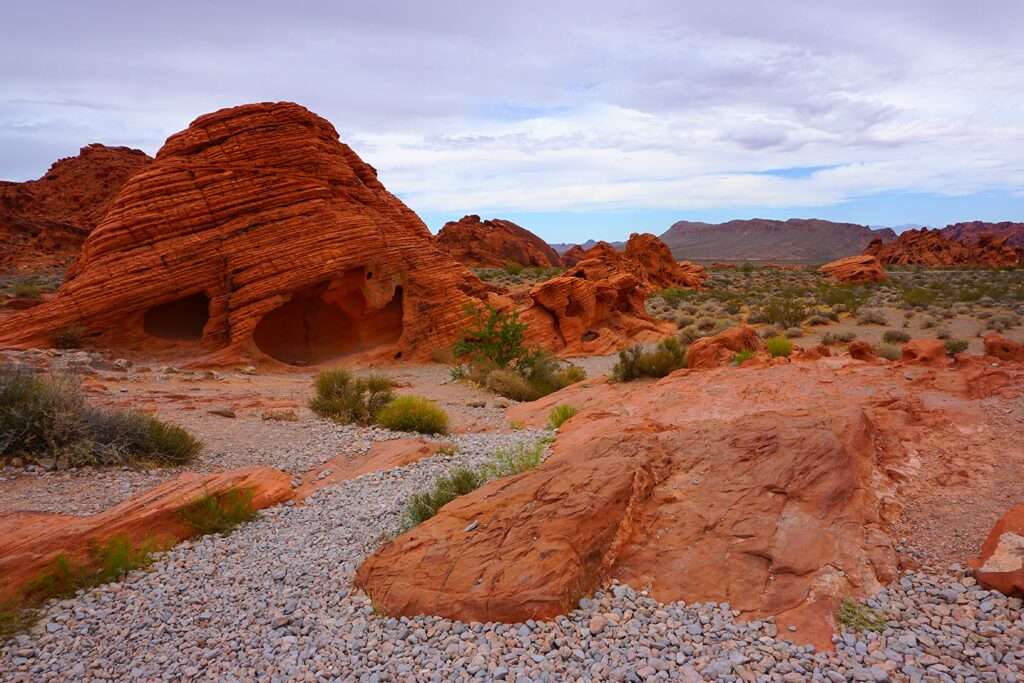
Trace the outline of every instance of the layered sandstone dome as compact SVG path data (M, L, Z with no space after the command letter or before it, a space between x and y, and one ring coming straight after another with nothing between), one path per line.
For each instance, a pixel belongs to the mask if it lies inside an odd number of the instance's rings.
M92 344L154 350L186 348L208 362L229 362L243 358L303 364L368 350L393 357L426 356L432 348L451 341L461 331L466 301L487 291L481 282L437 246L423 222L381 184L374 169L342 143L330 122L293 103L260 103L226 109L198 118L185 130L170 137L149 166L131 178L87 240L56 299L9 319L0 337L2 345L44 346L55 329L81 324Z
M468 215L459 220L446 223L436 237L437 243L462 264L473 267L501 267L510 262L530 267L554 267L560 264L560 257L546 242L525 228L506 220L494 219L484 221L477 215Z
M855 284L879 282L884 282L889 279L876 256L865 254L861 254L832 262L819 267L819 272L830 276L843 283L850 284Z
M96 227L127 180L153 161L141 150L93 144L81 148L79 155L59 160L40 179L23 182L0 182L0 265L11 267L27 266L33 269L61 263L73 257L89 233Z
M1024 265L1024 248L1009 246L1007 236L996 237L989 233L978 234L976 242L968 243L944 237L941 231L924 228L903 232L896 240L887 243L875 238L863 253L876 257L881 263L889 264L940 266L961 266L993 268Z

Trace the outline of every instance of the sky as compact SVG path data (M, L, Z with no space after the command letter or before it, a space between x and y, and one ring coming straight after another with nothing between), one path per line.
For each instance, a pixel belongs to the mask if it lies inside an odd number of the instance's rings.
M331 121L347 144L378 170L382 181L434 229L467 213L514 220L552 242L623 238L633 231L662 232L678 219L716 222L740 218L818 218L874 225L925 224L939 226L963 220L1024 220L1024 1L923 0L836 2L661 1L374 2L229 2L180 0L166 3L40 0L6 6L0 32L0 180L39 178L53 162L92 142L138 147L153 155L167 137L205 112L254 101L296 101Z

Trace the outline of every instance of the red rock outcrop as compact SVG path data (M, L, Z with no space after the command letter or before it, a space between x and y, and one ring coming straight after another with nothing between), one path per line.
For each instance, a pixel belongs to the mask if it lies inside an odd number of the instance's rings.
M948 225L940 230L944 237L971 244L978 242L984 234L989 234L997 238L1006 237L1008 245L1024 247L1024 223L1018 222L1002 222L996 223L976 221Z
M983 340L984 348L986 355L992 356L1005 361L1024 363L1024 345L1003 337L995 333L988 333Z
M888 278L878 259L872 255L862 254L831 262L820 267L819 272L833 277L840 282L850 284L857 284L879 282L886 282Z
M407 438L376 442L365 455L351 456L342 454L312 470L305 475L301 483L294 491L294 501L301 502L320 489L370 473L403 466L424 458L430 457L438 450L438 444L425 441L418 438Z
M112 537L122 537L136 545L146 541L171 544L193 536L196 532L179 518L179 511L195 498L210 494L219 495L232 488L251 489L254 509L261 509L288 500L292 494L290 475L265 467L253 467L203 476L190 472L140 494L101 513L85 517L58 514L16 513L0 514L0 578L0 602L17 596L24 585L39 575L59 552L73 558L85 557L91 543L102 544Z
M1024 264L1024 248L1008 246L1006 237L997 238L988 233L979 235L976 243L971 244L944 237L940 230L923 229L904 231L896 240L884 244L880 239L873 240L863 253L874 256L881 262L887 264L945 266L964 266L994 268Z
M347 354L372 352L381 357L426 357L432 348L451 342L461 332L466 301L486 293L487 287L437 246L423 222L379 182L375 171L342 142L332 124L293 103L260 103L226 109L200 117L185 130L170 137L147 168L130 179L84 245L56 299L5 319L0 345L44 346L53 331L72 324L83 325L88 344L199 355L198 363L227 363L245 359L313 364Z
M562 266L566 268L572 267L576 265L585 258L586 251L577 243L561 255L560 261Z
M506 220L494 219L484 221L477 215L468 215L459 220L446 223L436 236L437 244L447 251L458 261L470 267L501 267L511 262L530 267L558 267L561 263L560 257L546 242L525 228Z
M647 233L633 233L628 240L623 254L627 270L633 274L647 287L649 292L669 287L699 287L710 277L702 267L686 261L676 262L667 246L654 235Z
M936 366L949 365L951 361L947 355L944 341L936 339L913 339L903 345L901 358L902 362Z
M687 352L687 367L691 369L704 369L717 367L731 363L736 354L745 350L754 351L762 350L764 346L753 327L743 325L731 328L712 336L698 339L691 344Z
M1017 505L998 520L983 544L980 557L968 563L980 585L990 590L996 590L1010 597L1024 598L1024 505Z
M8 269L36 270L54 265L61 265L73 257L88 234L101 220L114 198L129 178L152 162L152 158L141 151L124 147L108 147L101 144L93 144L82 148L78 156L57 160L40 179L20 183L0 181L0 265Z

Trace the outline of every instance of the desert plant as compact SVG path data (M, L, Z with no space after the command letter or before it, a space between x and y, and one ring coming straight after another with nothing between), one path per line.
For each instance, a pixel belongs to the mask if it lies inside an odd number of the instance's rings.
M127 537L113 536L103 544L91 543L85 560L79 560L60 553L55 556L46 570L26 586L24 594L29 604L40 604L47 599L58 597L72 597L78 590L92 587L118 579L130 571L151 565L151 554L163 548L151 539L134 546Z
M777 337L769 338L766 343L767 349L771 357L788 357L792 354L793 348L793 342L785 337Z
M961 339L957 340L950 339L945 341L945 347L947 355L952 356L966 351L969 345L969 341Z
M878 309L862 309L857 316L857 323L863 325L873 324L880 325L886 325L888 322L884 312Z
M907 333L900 330L887 330L883 335L883 342L892 344L907 343L910 339L910 335Z
M454 444L443 444L435 450L434 455L445 457L450 457L456 455L459 451L458 447Z
M497 449L493 458L481 468L480 475L484 482L515 475L539 465L542 460L546 442L540 441L533 443L520 443L510 449Z
M578 413L578 411L574 406L566 404L560 404L551 410L548 417L548 424L553 429L557 429L566 421Z
M833 321L831 319L825 316L815 314L809 317L806 322L809 325L813 326L828 325Z
M922 328L931 328L937 326L937 320L933 316L929 315L922 315L920 322Z
M884 614L879 611L857 602L848 597L844 597L840 607L836 614L837 621L853 631L872 631L880 633L884 630L886 621Z
M900 360L902 356L902 350L898 345L887 343L882 343L877 345L873 348L874 352L879 356L888 360L893 361Z
M179 518L187 524L199 535L204 535L216 533L226 535L232 531L239 525L254 518L255 512L253 501L254 490L250 487L244 488L233 487L221 493L206 493L194 499L178 511Z
M378 413L376 421L380 426L397 431L409 431L427 434L442 434L447 432L449 423L449 416L435 401L419 396L400 396L392 401Z
M641 376L639 364L644 348L640 345L634 345L624 349L620 350L618 354L618 360L613 366L611 372L611 377L617 381L629 381L637 379Z
M681 344L676 337L665 337L653 350L642 352L639 358L637 368L640 375L659 378L667 375L674 371L684 367L686 363L687 347Z
M315 396L308 401L309 408L318 414L341 422L368 425L374 422L378 414L394 397L391 380L385 376L372 374L365 378L353 376L347 369L336 368L319 373L314 380Z
M733 364L738 366L747 360L748 360L754 356L754 351L749 349L744 349L734 355L733 360Z
M10 289L12 295L17 297L35 299L40 298L41 294L39 285L34 279L24 279L15 282Z
M60 328L52 333L51 332L50 339L53 346L58 349L76 349L81 347L85 330L84 326L78 325L69 325Z
M524 344L526 324L519 321L517 312L503 312L491 306L480 307L467 302L465 310L471 321L471 325L453 347L454 355L460 359L484 359L499 367L505 367L520 359L527 351Z
M509 428L515 431L519 431L523 430L527 427L524 422L520 420L513 419L508 421Z
M787 338L799 338L803 336L804 332L802 327L797 326L795 327L791 327L784 330L783 336Z
M821 337L821 344L828 346L841 343L848 343L856 339L856 334L850 330L840 330L826 333Z
M406 504L400 528L401 533L406 532L424 521L433 517L441 507L458 497L466 494L480 487L486 481L478 472L464 467L460 467L451 472L436 479L430 490L413 494Z
M807 308L794 297L775 297L762 307L762 315L765 320L785 328L800 326L807 316Z
M486 373L482 383L484 387L501 396L517 401L531 401L539 398L538 393L522 375L514 370L506 368L497 368Z

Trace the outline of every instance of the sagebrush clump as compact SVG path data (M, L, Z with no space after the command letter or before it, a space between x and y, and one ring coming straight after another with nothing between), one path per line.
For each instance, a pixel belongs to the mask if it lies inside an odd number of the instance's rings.
M688 348L675 337L666 337L651 350L646 352L641 345L635 345L622 350L618 353L618 359L611 371L611 377L617 381L630 381L645 377L660 378L686 366L686 361Z
M377 424L388 429L426 434L442 434L447 433L449 425L449 416L435 401L419 396L400 396L389 403L377 416Z
M393 386L390 378L376 374L372 374L366 377L357 377L345 369L337 368L319 373L314 380L315 395L308 403L310 409L317 414L345 423L354 423L362 425L373 424L381 410L394 399Z

